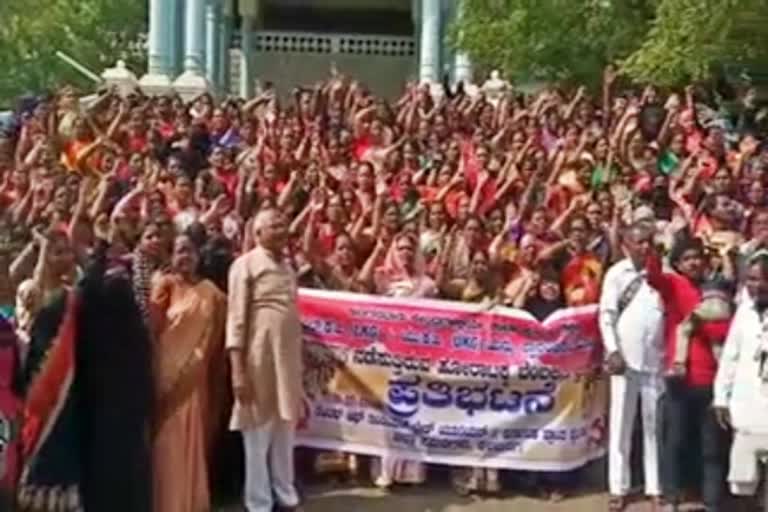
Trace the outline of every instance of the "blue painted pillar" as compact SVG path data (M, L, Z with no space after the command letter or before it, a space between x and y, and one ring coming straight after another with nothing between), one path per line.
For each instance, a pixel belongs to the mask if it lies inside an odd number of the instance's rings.
M418 76L419 72L420 60L421 20L421 0L411 0L411 17L413 29L413 34L416 58L414 60L414 66L412 69L412 73L409 74L409 79L413 79L414 76Z
M242 18L241 27L241 42L240 65L240 88L239 86L240 97L247 99L251 98L254 92L254 77L255 79L253 58L254 42L255 18L251 16L241 14Z
M172 22L173 13L170 4L164 0L150 0L149 13L149 28L148 43L149 47L148 56L148 75L167 76L171 75L171 51L170 40L167 36L168 27Z
M217 92L220 88L219 78L220 55L219 47L220 41L219 32L220 28L221 8L219 0L208 0L205 12L206 25L205 30L205 66L206 78Z
M164 0L150 0L149 10L148 63L147 73L139 80L139 85L146 94L153 95L161 95L167 93L171 87L171 78L174 73L172 62L172 52L171 39L168 33L168 27L172 22L174 13L169 3Z
M230 52L232 40L232 30L234 22L234 8L232 0L225 0L222 11L222 16L220 17L219 38L219 50L220 54L219 63L219 74L218 83L223 94L228 95L232 93L231 86L231 63Z
M205 76L205 52L206 0L186 0L184 15L184 47L183 72L174 83L174 87L184 100L188 101L203 92L210 91L211 87Z
M434 82L439 81L440 77L441 10L440 0L421 0L421 20L419 76L420 81L425 82Z
M472 74L473 76L472 64L468 54L459 48L454 58L454 79L457 84L462 82L466 84L472 83ZM458 0L458 7L456 16L459 21L465 12L466 4L465 0ZM459 32L459 41L461 41L462 34Z
M183 64L185 72L192 72L196 74L203 74L205 63L205 16L206 0L186 0L186 6L184 20L184 55Z
M170 62L171 76L178 76L182 71L182 64L184 49L184 30L183 32L185 4L184 0L165 0L169 4L170 14L170 21L168 27L168 34L170 49Z

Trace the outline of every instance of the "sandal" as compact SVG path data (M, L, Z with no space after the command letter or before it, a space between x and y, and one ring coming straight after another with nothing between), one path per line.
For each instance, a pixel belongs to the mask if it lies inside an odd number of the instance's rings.
M651 512L661 512L665 509L666 501L662 497L658 496L652 496L648 498L650 498L651 508Z
M624 512L626 505L624 496L610 496L608 504L608 508L609 512Z
M552 503L558 503L564 500L566 495L562 492L558 490L551 490L549 493L548 497L548 501Z

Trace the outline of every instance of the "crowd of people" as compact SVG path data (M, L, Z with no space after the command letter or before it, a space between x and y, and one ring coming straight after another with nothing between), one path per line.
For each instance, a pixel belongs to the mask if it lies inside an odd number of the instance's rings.
M755 454L768 413L761 383L768 342L761 341L768 271L768 152L753 89L740 92L738 109L716 116L707 90L660 91L653 87L620 87L621 78L609 67L597 94L548 86L535 94L456 87L409 84L395 102L378 99L362 84L336 73L283 99L269 86L247 101L204 94L186 103L178 96L119 95L107 89L85 107L71 87L23 103L16 113L16 127L0 137L0 200L2 251L0 302L18 341L20 364L13 383L22 400L21 463L18 474L18 510L33 512L92 510L183 512L208 510L213 486L236 467L226 426L241 432L245 456L245 505L250 512L300 506L294 481L293 428L301 407L301 331L296 305L296 286L410 298L434 298L520 307L541 320L563 307L597 304L611 383L609 473L610 511L623 510L631 487L630 456L637 404L642 403L645 491L657 509L679 506L688 487L698 488L708 511L722 511L727 479L734 494L754 494ZM381 488L425 482L428 468L421 463L385 457L371 462L373 483ZM453 485L460 494L499 492L506 482L496 470L453 468ZM321 453L313 469L358 475L362 460L353 454ZM534 479L556 499L576 475L543 474ZM737 430L729 480L730 407ZM745 369L759 364L753 383L739 383ZM701 467L700 480L688 482L691 467Z

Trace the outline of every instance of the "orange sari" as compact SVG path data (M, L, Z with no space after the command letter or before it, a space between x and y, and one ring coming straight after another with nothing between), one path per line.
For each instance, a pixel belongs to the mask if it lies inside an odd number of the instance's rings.
M156 420L153 443L153 476L154 510L166 512L207 512L211 506L207 464L212 436L216 426L211 423L221 416L212 410L218 401L210 382L224 381L222 363L226 297L212 282L204 280L196 284L189 284L174 276L162 276L153 283L151 302L152 322L155 333L153 358L156 393Z

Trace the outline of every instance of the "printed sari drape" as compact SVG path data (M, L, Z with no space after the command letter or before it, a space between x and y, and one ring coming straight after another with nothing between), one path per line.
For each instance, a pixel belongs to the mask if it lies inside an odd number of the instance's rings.
M22 442L23 464L18 490L18 512L74 512L82 510L79 485L81 474L79 451L79 431L73 387L75 371L78 299L76 292L68 292L41 311L33 329L23 386L26 392L23 414Z

